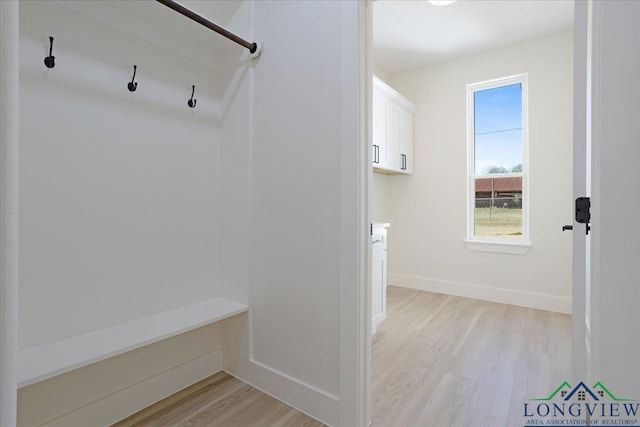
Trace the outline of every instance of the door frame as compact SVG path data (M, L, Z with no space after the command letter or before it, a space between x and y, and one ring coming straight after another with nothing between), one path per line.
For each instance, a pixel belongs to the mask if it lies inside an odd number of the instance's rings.
M590 138L591 122L590 112L592 83L591 78L591 60L592 18L593 0L584 1L574 0L574 96L573 151L574 160L573 181L573 193L578 197L587 194L588 176L591 182L597 182L597 175L591 176L591 170L586 167L587 159L591 160L596 148L589 146L589 157L587 157L587 137ZM591 326L590 335L586 335L589 328L585 322L586 308L586 267L588 262L591 269L597 268L597 259L590 259L585 256L591 249L589 239L585 238L584 225L574 222L572 274L572 345L572 374L574 381L587 379L587 374L597 375L597 345L595 328ZM360 38L369 42L363 45L365 58L361 65L361 78L368 80L368 89L371 90L372 50L372 18L373 0L367 0L363 3L368 4L367 19L368 25L360 28ZM366 342L360 341L360 361L367 373L367 381L359 384L359 396L366 396L365 408L361 412L366 414L367 426L370 422L371 410L371 337ZM358 314L360 335L370 329L371 278L368 272L367 280L359 284L367 288L360 291L367 299L369 307L358 307ZM360 191L366 194L367 219L371 222L372 208L371 201L372 173L368 172L367 178ZM366 109L367 119L370 124L371 116L371 100L361 93L361 102L366 102L361 109ZM366 266L367 272L371 271L371 252L368 239L361 251L367 253ZM368 145L362 156L371 164L370 144L371 134L360 140ZM591 276L592 289L597 291L597 284ZM367 132L372 128L368 123ZM591 338L590 343L585 339Z
M17 382L16 367L17 345L18 286L18 151L19 141L18 137L19 119L19 31L19 6L17 1L0 1L0 76L0 167L0 426L16 426L17 408Z
M371 242L372 210L371 187L373 178L371 145L372 141L371 129L372 105L372 21L373 0L365 0L354 2L343 2L343 8L349 8L355 4L357 8L357 20L355 24L350 13L343 13L342 28L350 36L352 30L357 33L357 49L358 61L357 74L354 81L342 81L346 87L355 82L357 86L358 97L354 106L358 112L357 155L356 182L342 183L343 203L352 202L355 196L357 207L357 251L356 264L358 280L355 284L350 280L342 281L340 292L340 404L339 425L345 427L367 427L371 421L371 353L372 253ZM343 48L342 64L351 64L353 60L352 51ZM342 233L347 242L352 243L354 236L349 233ZM353 170L353 164L346 164L343 169ZM352 91L344 90L343 94L351 97ZM352 260L342 256L342 263ZM350 161L351 157L345 154L344 158ZM343 127L351 127L352 123L347 123ZM347 189L353 185L353 193ZM354 267L350 264L342 269ZM352 179L353 175L349 175L346 180ZM342 148L348 151L349 147Z
M587 2L575 1L574 12L574 109L573 144L573 199L587 195L587 176L588 172L587 161L591 157L587 155L587 138L591 136L587 128L589 120L587 103L591 98L589 65L591 60L589 52L591 39L589 21L591 0ZM589 277L586 273L589 247L584 229L584 225L576 223L574 217L573 224L572 300L572 322L573 326L572 347L572 370L573 382L584 380L587 370L587 355L589 351L589 344L587 340L586 307L586 281Z

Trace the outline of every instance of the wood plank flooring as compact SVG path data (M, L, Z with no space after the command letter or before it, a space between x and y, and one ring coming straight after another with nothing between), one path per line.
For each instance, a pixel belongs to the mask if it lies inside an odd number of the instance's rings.
M570 375L571 347L571 316L555 313L390 286L387 295L387 319L378 326L378 331L373 340L372 367L372 425L377 427L398 426L436 426L459 427L494 426L518 426L524 400L548 395Z
M173 395L115 424L114 427L178 426L238 427L322 427L324 424L298 411L270 396L223 372L220 372Z
M523 402L528 399L547 395L569 376L571 355L571 317L567 315L390 286L388 290L387 319L379 325L372 344L372 426L379 427L435 426L440 427L518 427ZM146 426L297 427L317 427L323 424L234 378L225 373L219 373L165 399L116 424L120 427Z

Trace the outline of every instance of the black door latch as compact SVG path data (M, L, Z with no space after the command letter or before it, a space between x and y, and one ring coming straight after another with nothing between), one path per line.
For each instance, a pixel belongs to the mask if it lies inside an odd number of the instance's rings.
M589 226L591 216L590 213L590 207L591 205L589 197L578 197L575 202L575 219L577 223L586 224L586 233L588 236L590 229L590 224Z

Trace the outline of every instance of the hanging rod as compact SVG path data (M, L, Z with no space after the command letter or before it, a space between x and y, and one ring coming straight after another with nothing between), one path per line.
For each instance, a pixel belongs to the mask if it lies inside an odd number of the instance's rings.
M170 8L188 18L210 29L244 47L249 50L249 51L254 57L258 55L260 51L260 44L255 42L253 43L247 41L233 33L209 20L197 13L191 10L177 2L172 0L156 0L160 3Z

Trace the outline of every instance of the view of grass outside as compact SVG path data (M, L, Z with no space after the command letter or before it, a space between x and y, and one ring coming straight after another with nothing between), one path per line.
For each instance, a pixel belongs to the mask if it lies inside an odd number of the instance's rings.
M475 207L474 233L475 237L489 237L513 239L522 239L522 208L479 207Z
M474 158L471 173L473 185L471 190L475 197L469 202L474 203L473 220L473 237L479 238L503 240L523 240L523 202L525 198L523 183L525 175L523 127L523 86L520 81L515 83L480 89L473 92L473 124L474 130L472 143Z

